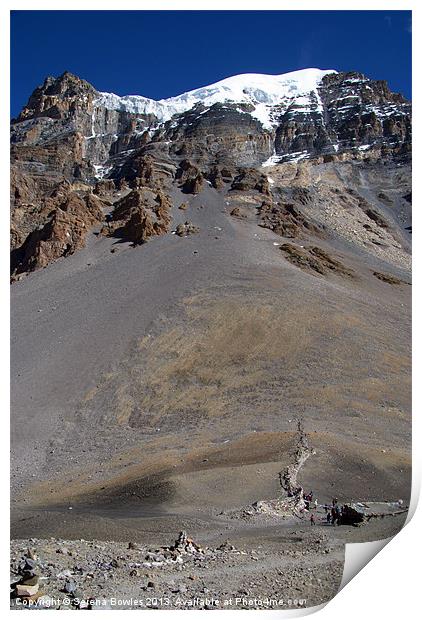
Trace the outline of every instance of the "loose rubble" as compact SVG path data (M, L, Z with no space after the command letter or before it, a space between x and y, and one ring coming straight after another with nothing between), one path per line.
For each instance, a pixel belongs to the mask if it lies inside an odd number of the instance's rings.
M260 544L254 549L242 550L225 541L215 546L201 546L182 531L173 544L152 549L134 542L124 543L97 541L63 541L52 538L48 540L13 541L11 552L11 604L14 609L25 607L40 609L136 609L140 608L197 609L273 609L303 607L328 598L333 595L341 579L342 555L339 547L334 548L324 533L299 532L281 547L276 556L267 556ZM31 560L28 544L36 551L37 560ZM315 561L303 566L303 557L315 557ZM319 567L322 560L329 568L329 575Z

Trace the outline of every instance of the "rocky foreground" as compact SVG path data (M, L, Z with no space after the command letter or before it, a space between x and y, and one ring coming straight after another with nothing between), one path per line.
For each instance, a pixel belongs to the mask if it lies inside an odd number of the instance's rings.
M124 543L80 540L76 541L30 539L13 541L11 559L12 607L17 608L24 606L37 608L70 609L192 609L282 609L316 605L330 599L337 591L343 571L342 545L333 542L319 527L316 532L298 528L280 548L277 544L275 552L258 544L255 548L242 549L225 542L215 547L201 547L181 532L174 544L153 549L133 542Z
M398 529L407 511L402 500L394 503L340 505L333 499L332 510L306 494L296 478L309 457L315 454L299 421L296 447L292 455L292 462L278 475L283 496L271 501L259 501L237 512L230 511L209 519L203 530L208 545L199 544L182 530L173 544L157 546L136 541L112 542L31 538L12 541L11 564L11 598L13 607L68 609L280 609L315 606L329 600L337 592L343 571L344 557L344 541L353 539L350 529L367 527L371 520L393 519L382 527L376 526L372 534L381 538ZM148 539L148 524L144 520L143 529L136 535L141 542ZM237 544L221 539L225 528ZM337 517L331 519L331 513L336 509Z

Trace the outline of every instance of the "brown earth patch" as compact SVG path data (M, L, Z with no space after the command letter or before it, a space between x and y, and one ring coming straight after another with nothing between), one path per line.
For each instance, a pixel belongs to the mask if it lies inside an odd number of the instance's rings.
M390 274L385 274L380 272L374 271L373 274L374 276L383 282L393 285L410 284L409 282L406 282Z
M354 272L346 267L339 261L335 259L327 252L318 247L303 248L286 243L279 247L288 261L302 269L316 272L322 275L326 275L332 273L350 278L354 277Z

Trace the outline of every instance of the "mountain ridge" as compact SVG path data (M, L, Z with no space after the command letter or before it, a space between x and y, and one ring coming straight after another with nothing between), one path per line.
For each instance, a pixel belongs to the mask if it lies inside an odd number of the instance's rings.
M12 174L12 272L23 272L61 253L67 254L83 244L86 232L94 223L102 220L96 198L68 196L69 192L96 192L95 185L103 181L116 188L146 185L161 193L169 183L183 183L184 191L197 193L205 182L224 188L224 176L233 180L246 168L263 169L254 182L277 165L303 161L320 162L390 158L409 160L411 148L411 104L404 97L389 90L386 82L370 80L360 73L340 73L333 70L305 69L280 75L243 74L158 102L141 97L142 104L136 108L139 98L130 100L99 92L90 84L67 71L57 78L48 77L32 94L18 118L11 124ZM50 241L54 229L59 236L60 242L47 250L45 258L36 259L29 255ZM168 231L168 216L164 226L157 224L159 231ZM63 223L67 217L73 222L69 229ZM69 245L61 235L75 239ZM52 224L50 214L59 210Z
M227 102L261 104L275 104L285 97L303 96L315 91L323 77L331 73L338 73L334 70L305 69L278 75L260 74L238 74L208 85L190 90L172 97L156 100L137 95L120 96L106 92L101 92L97 103L111 109L144 114L154 110L159 111L159 106L163 106L163 114L156 114L161 121L169 120L175 114L189 110L197 103L208 105Z
M365 144L359 139L365 135L350 136L358 143L354 146L342 129L358 116L362 119L361 135L366 127L372 124L373 136L369 136L368 145L379 137L398 137L402 143L409 128L405 121L410 113L410 102L400 95L390 92L385 82L371 80L358 73L339 73L334 70L307 69L276 76L256 74L246 74L230 77L211 85L192 90L177 96L157 101L136 95L120 97L111 93L100 92L87 82L67 72L58 78L47 78L42 86L36 89L19 116L11 125L16 129L12 139L15 143L22 141L18 129L23 122L42 118L63 119L66 115L74 120L74 128L80 132L86 140L108 136L110 146L118 141L122 123L131 125L132 141L136 147L136 136L148 131L151 139L159 139L160 132L176 127L179 116L197 110L196 121L214 106L236 114L245 114L274 140L274 150L267 155L279 154L288 159L289 153L306 152L310 149L300 149L300 140L293 141L288 148L277 140L277 134L283 133L283 126L290 130L289 125L295 122L305 125L303 134L310 130L305 124L313 123L313 134L318 134L316 148L320 152L337 152L339 147L345 149ZM96 165L104 163L89 145L86 149ZM399 131L391 131L391 120L402 126ZM297 127L293 137L301 136Z

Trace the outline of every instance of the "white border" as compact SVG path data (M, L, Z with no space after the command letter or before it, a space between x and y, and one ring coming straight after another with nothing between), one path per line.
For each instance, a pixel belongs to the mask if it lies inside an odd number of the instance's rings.
M0 392L2 396L3 433L1 439L4 444L1 454L2 462L3 504L7 506L8 498L9 449L8 445L9 361L8 353L9 321L8 229L9 225L8 207L9 199L9 97L10 91L9 10L251 10L413 10L413 59L421 58L420 32L421 10L417 0L343 0L340 7L336 1L297 0L293 2L284 0L237 1L225 0L203 0L200 5L191 0L156 0L152 3L132 0L63 0L59 2L52 0L4 0L0 9L0 40L3 62L2 110L0 127L2 144L0 165L1 185L0 235L1 271L0 289L2 302L0 306L1 320ZM367 618L383 616L384 620L400 617L413 617L420 607L418 594L421 555L416 550L417 542L421 543L421 511L420 506L411 521L318 615L322 620L355 619L359 616ZM413 471L411 513L415 511L420 489L421 471L420 447L421 443L420 392L416 374L420 368L418 355L414 357ZM420 143L419 106L420 81L414 71L413 89L414 127L414 170L420 170L419 147ZM416 240L414 247L414 264L419 267L420 205L420 185L415 174L413 191ZM415 318L413 341L417 354L420 350L421 328L419 318L419 268L414 273L414 301L413 314ZM2 549L1 582L5 587L9 576L7 561L9 548L7 508L4 507ZM237 619L240 614L276 614L286 618L305 614L293 610L289 612L222 611L213 613L234 614ZM15 618L23 612L9 610L8 590L4 590L0 604L0 608ZM152 614L155 619L167 613L175 620L187 612L144 611L142 617L147 618ZM367 552L370 557L378 543L367 543ZM188 611L190 617L204 612ZM362 558L361 548L357 557Z

